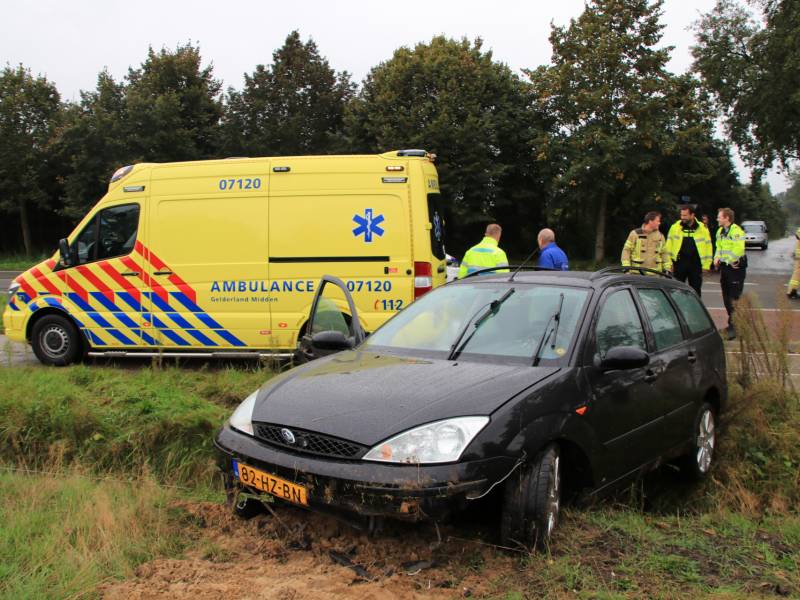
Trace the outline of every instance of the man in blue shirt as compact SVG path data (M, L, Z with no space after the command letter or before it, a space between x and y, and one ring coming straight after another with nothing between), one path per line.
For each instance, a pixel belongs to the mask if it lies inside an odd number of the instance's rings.
M545 228L540 231L538 235L538 244L541 251L537 266L554 270L565 271L569 270L568 260L566 254L556 245L554 232L550 228Z

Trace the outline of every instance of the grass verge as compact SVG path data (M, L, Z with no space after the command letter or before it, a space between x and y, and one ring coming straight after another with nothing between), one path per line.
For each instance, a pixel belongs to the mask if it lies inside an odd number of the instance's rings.
M271 376L267 370L194 370L145 368L132 370L82 365L68 368L12 367L0 369L0 413L4 414L0 427L0 462L38 470L44 465L66 466L77 463L89 466L95 473L115 473L127 476L150 472L160 481L206 485L215 474L213 463L213 435L237 404Z
M132 576L135 566L158 556L177 556L188 542L188 531L181 525L181 512L170 507L177 495L176 490L158 485L151 477L144 477L128 482L95 480L76 468L56 476L11 472L0 469L0 598L80 598L97 596L96 588L105 580Z
M34 257L30 257L23 254L0 254L0 271L24 271L48 258L51 255L40 254Z

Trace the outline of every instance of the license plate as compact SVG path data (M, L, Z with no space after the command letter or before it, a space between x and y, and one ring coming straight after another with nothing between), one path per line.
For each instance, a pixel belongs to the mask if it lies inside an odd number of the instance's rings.
M267 493L279 498L301 505L308 505L307 494L306 488L247 465L242 464L233 459L233 472L242 484Z

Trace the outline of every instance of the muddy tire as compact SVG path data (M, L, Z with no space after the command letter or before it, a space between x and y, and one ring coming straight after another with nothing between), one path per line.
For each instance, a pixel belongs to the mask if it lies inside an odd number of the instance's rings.
M545 549L558 522L561 497L561 468L559 446L552 444L544 448L538 455L534 462L522 466L506 481L501 518L501 539L504 546L515 547L522 546L530 550Z
M80 333L71 320L61 315L51 314L40 318L33 326L31 334L31 344L34 354L43 364L53 366L66 366L79 360L83 354L83 343Z
M689 453L680 459L679 464L681 471L689 480L700 480L707 476L712 466L716 445L716 415L712 406L708 403L704 403L698 411L693 423L691 448Z

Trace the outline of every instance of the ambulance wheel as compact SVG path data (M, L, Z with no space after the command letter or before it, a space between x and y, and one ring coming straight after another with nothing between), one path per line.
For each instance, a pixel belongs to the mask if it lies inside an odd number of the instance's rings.
M70 319L56 314L50 314L41 318L33 325L31 337L31 344L34 354L43 364L53 366L66 366L79 360L83 352L83 346L80 333Z

